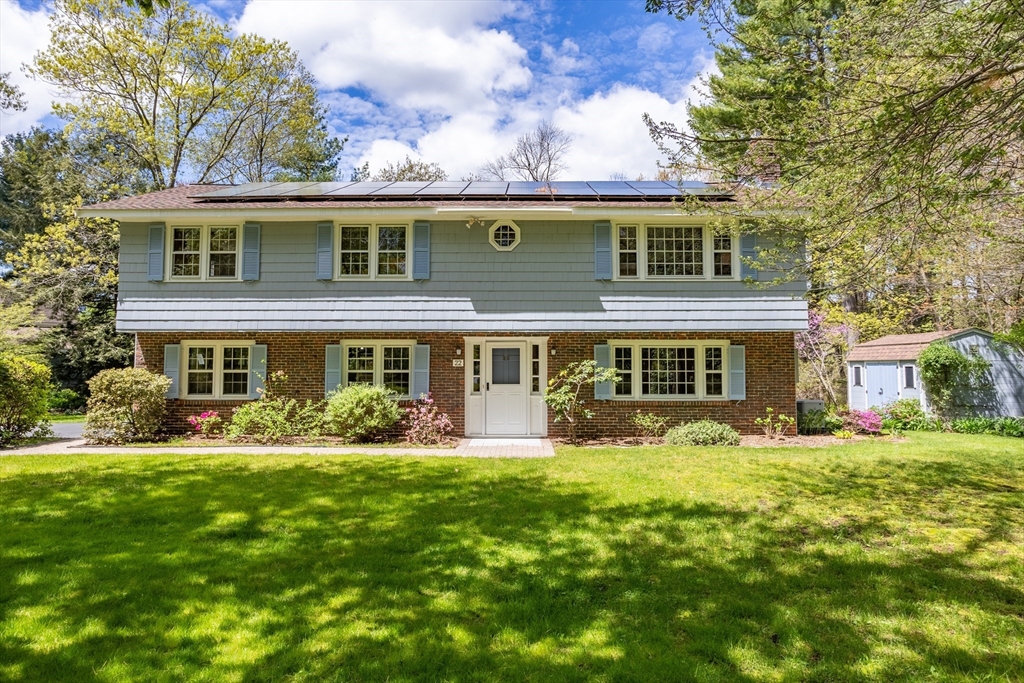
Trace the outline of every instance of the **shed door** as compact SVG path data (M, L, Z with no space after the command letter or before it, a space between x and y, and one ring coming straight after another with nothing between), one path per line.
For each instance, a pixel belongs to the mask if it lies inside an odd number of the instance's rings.
M898 363L892 363L868 363L866 374L867 408L877 408L898 400Z

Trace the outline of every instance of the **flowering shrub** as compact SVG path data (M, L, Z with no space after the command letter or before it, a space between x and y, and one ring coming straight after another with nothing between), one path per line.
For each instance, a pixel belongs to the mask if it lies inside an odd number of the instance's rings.
M113 444L151 440L160 429L166 410L165 395L171 383L169 378L140 368L105 369L89 380L90 395L83 436L93 443Z
M205 411L198 416L194 415L189 416L188 421L202 436L210 436L220 431L222 423L222 420L216 411Z
M406 440L411 443L424 444L440 444L445 442L453 429L453 426L447 414L439 413L436 405L432 397L432 392L428 392L425 396L413 402L413 406L406 410L409 426L406 432Z
M844 429L856 433L861 433L876 434L880 433L882 426L882 418L872 410L850 410L842 415Z

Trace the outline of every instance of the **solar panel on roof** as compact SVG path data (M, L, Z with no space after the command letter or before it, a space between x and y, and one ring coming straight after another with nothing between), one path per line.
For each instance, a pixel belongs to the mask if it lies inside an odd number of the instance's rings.
M646 196L678 196L682 193L675 185L661 181L629 181L628 184L636 189Z
M265 187L257 187L236 196L243 197L254 197L258 196L275 197L312 185L308 182L283 182Z
M431 183L421 190L414 193L419 196L435 195L459 195L466 187L469 183L466 181L459 181L455 182L449 181L436 181Z
M344 187L331 191L326 195L333 196L367 196L374 192L385 188L394 183L389 181L385 182L379 182L369 181L367 182L356 182Z
M587 183L598 195L607 196L632 196L634 197L643 195L640 191L621 181L591 181Z
M508 183L508 188L505 195L512 197L515 196L550 196L547 183L539 182L514 181Z
M592 196L597 194L595 190L591 188L588 183L580 181L553 181L549 183L554 195L569 196Z
M304 187L283 193L283 196L321 196L348 186L353 184L352 180L347 182L326 182L307 184Z
M460 195L505 195L508 187L508 182L480 181L469 182L466 188L461 191Z
M394 182L381 190L375 191L371 194L378 195L399 196L412 195L428 186L430 181L410 181L406 182Z

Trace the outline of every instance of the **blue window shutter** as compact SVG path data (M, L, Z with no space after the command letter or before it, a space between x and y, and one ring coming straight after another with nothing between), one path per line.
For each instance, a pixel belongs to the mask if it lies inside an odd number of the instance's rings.
M610 345L604 344L594 345L594 358L598 369L603 369L612 367ZM612 382L599 382L594 385L595 400L610 400L612 397Z
M429 378L430 370L430 345L418 344L414 346L413 361L413 377L411 395L413 399L417 399L430 392L430 382Z
M595 279L600 280L608 280L612 279L612 252L611 223L607 221L595 222L594 228L595 242L594 241L595 257Z
M164 278L164 265L165 225L162 223L154 223L149 225L149 236L147 270L149 281L162 281Z
M267 345L263 344L256 344L251 348L250 355L250 366L249 399L256 399L262 398L265 386L264 381L267 376Z
M429 222L416 221L413 226L413 279L420 280L430 279L430 233L431 227Z
M319 280L329 280L333 279L333 239L334 227L333 223L327 222L325 223L318 223L317 228L316 257L316 278Z
M745 346L729 346L729 400L742 400L746 399L745 359Z
M246 222L243 227L242 281L257 281L260 277L260 258L261 224Z
M744 279L749 278L755 280L759 280L759 271L746 263L743 259L756 259L757 255L757 238L756 234L743 234L740 238L741 276Z
M325 366L325 395L329 395L332 392L338 389L341 384L341 345L326 345Z
M171 384L164 397L171 399L175 399L179 398L180 393L180 345L176 344L166 344L164 348L163 374L171 379Z

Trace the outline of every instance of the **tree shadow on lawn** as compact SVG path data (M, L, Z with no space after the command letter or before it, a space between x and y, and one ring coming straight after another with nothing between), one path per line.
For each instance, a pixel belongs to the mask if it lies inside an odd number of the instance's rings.
M656 499L634 504L612 504L600 491L509 470L491 476L417 462L338 460L264 469L225 466L157 467L150 471L28 474L5 481L0 514L0 676L18 680L510 680L914 680L924 676L966 680L1024 672L1019 643L1024 634L1024 592L975 569L966 553L906 555L870 552L832 538L820 523L696 502Z

